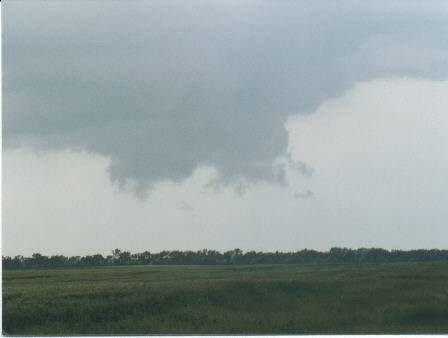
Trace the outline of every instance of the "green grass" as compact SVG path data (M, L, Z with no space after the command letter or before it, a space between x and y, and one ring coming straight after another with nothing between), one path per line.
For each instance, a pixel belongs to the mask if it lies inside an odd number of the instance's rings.
M139 266L88 268L70 268L23 270L3 271L3 329L5 334L53 335L72 334L90 334L209 333L247 334L314 333L448 333L448 262L428 263L399 263L356 265L277 265L241 266Z

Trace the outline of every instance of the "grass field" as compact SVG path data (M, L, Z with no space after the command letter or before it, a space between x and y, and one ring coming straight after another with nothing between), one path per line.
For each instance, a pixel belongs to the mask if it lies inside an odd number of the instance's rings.
M248 266L141 266L86 268L65 268L26 270L3 271L3 334L60 335L65 334L220 333L384 333L448 333L448 262L433 263L399 263L356 265L270 265Z

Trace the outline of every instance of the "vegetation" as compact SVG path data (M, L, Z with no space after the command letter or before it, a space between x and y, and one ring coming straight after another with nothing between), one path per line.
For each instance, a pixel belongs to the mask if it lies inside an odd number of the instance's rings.
M362 248L358 249L338 248L333 248L327 252L321 252L307 249L295 252L258 252L252 251L244 252L239 249L230 250L223 253L214 250L186 251L163 251L159 253L152 253L148 251L141 253L132 254L128 251L122 251L118 249L113 250L111 255L105 257L100 254L93 255L66 257L61 255L47 256L36 253L29 257L18 256L12 257L3 257L3 268L28 268L74 266L101 266L124 265L215 265L238 264L242 265L249 264L289 264L306 263L310 264L319 263L368 263L391 262L422 261L448 261L448 250L414 250L408 251L394 250L390 251L377 248Z
M448 333L448 262L406 262L373 264L256 265L212 266L125 266L50 268L4 270L3 275L3 334L54 335L83 334L124 334L225 333L229 334L332 333Z

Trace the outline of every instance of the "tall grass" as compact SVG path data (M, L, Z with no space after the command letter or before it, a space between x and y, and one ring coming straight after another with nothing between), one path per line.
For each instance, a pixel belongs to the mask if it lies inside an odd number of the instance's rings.
M55 335L70 334L219 333L385 333L448 333L448 264L441 262L429 263L399 263L356 265L327 265L193 266L153 266L47 269L3 271L3 326L5 334Z

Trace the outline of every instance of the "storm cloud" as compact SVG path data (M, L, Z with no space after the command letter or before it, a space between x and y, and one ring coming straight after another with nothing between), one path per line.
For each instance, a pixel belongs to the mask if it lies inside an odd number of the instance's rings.
M380 247L391 249L447 248L448 192L448 113L448 81L396 79L381 79L357 84L340 97L324 101L312 114L291 116L286 124L289 132L288 148L293 161L301 159L315 168L312 176L297 175L286 168L288 187L264 181L254 182L243 194L237 195L233 185L220 185L218 189L208 188L207 183L216 178L217 172L214 167L200 167L188 178L181 183L166 181L154 183L150 198L143 199L131 193L125 193L110 182L107 170L111 160L104 156L68 150L37 153L28 149L9 149L3 153L3 255L29 255L33 253L82 255L99 253L108 254L112 248L122 248L135 252L169 250L195 250L210 248L224 251L238 247L245 250L268 251L293 251L305 248L326 250L334 246L361 247Z
M26 146L38 150L71 150L95 153L110 159L109 171L112 179L121 182L131 180L144 188L163 180L183 181L200 166L215 167L222 182L233 183L239 180L281 182L283 175L274 164L279 157L288 158L288 133L284 125L290 115L311 113L323 101L340 95L356 83L382 77L399 76L439 80L448 77L448 5L442 2L340 1L335 2L313 1L69 1L8 1L3 7L3 108L4 148L9 149Z

